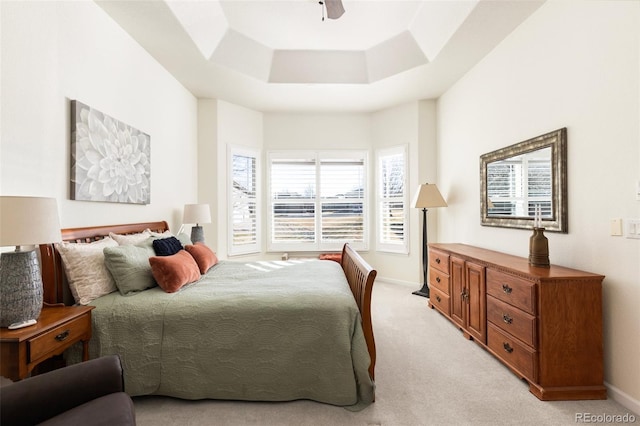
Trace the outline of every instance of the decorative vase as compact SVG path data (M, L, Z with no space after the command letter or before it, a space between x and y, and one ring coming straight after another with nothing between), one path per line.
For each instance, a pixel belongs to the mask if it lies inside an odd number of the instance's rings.
M536 267L550 267L549 256L548 240L544 233L544 228L540 228L534 227L532 236L530 237L529 248L529 264Z

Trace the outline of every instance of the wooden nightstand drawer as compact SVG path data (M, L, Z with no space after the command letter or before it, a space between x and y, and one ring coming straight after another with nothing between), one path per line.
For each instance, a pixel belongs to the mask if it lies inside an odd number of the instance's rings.
M532 347L536 347L536 324L535 317L520 310L489 295L487 297L487 320L506 332Z
M28 376L38 364L55 355L59 355L66 349L78 341L82 341L83 347L83 361L89 360L88 344L92 334L91 310L94 306L56 306L44 306L36 324L28 327L12 330L0 328L0 350L2 361L0 365L2 375L14 381L21 380Z
M486 288L487 294L491 295L504 302L521 309L531 314L535 314L535 283L492 269L487 269L486 278Z
M448 316L450 315L450 307L449 296L441 292L435 288L431 288L430 291L430 296L429 301L432 306L436 308L444 314Z
M449 274L449 254L443 252L438 250L433 249L429 249L429 266L438 270L446 274Z
M431 288L436 288L446 295L449 295L449 275L442 272L434 268L430 268L429 275L429 283Z
M34 362L52 352L58 352L58 353L85 337L87 329L91 330L91 325L90 316L84 315L54 328L47 332L36 337L29 341L29 362Z

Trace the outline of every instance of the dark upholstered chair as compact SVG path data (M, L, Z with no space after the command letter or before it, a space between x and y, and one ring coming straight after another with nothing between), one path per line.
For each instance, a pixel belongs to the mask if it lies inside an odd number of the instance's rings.
M73 365L31 377L15 383L0 387L0 425L33 425L37 424L56 425L103 425L107 426L124 425L135 425L135 414L132 400L123 390L124 386L121 362L118 356L107 356Z

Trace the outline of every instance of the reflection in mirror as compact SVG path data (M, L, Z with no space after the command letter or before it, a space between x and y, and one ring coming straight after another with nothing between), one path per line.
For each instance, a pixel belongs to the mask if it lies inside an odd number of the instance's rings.
M531 229L537 214L540 218L543 226L546 230L567 233L566 166L566 128L555 131L481 156L481 225Z
M542 149L526 153L487 164L487 202L488 206L487 215L492 216L520 217L524 218L535 216L536 207L540 207L542 218L552 218L551 148L547 147Z

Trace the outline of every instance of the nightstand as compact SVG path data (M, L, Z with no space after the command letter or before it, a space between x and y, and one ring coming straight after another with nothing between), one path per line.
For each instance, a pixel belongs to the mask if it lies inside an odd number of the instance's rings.
M38 364L56 355L60 355L63 351L80 340L83 344L83 360L89 360L88 344L92 334L91 310L94 306L44 306L35 325L20 329L12 330L5 328L0 328L0 355L1 375L15 381L25 379Z

